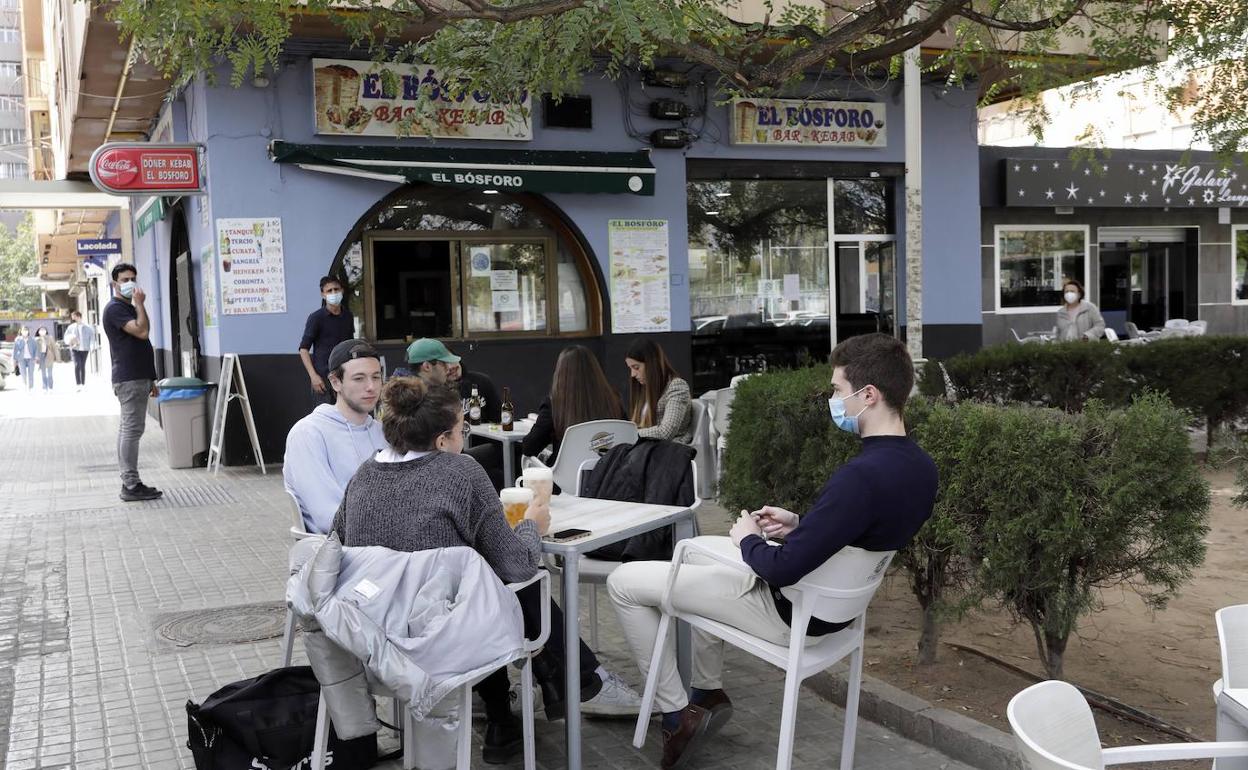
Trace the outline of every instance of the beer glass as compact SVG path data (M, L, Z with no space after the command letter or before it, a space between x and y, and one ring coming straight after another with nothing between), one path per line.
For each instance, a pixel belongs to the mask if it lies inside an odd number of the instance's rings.
M500 500L504 509L504 513L509 525L514 527L524 520L525 514L534 497L534 493L531 489L516 487L501 489Z
M517 481L517 485L533 491L535 503L549 506L553 492L553 470L545 467L531 467L524 470L521 478Z

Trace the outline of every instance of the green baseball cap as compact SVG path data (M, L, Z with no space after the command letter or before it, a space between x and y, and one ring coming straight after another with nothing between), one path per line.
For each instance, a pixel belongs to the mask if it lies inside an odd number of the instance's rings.
M408 346L406 354L408 363L418 364L430 361L441 361L447 363L458 363L461 359L449 351L442 342L434 339L422 338L415 341Z

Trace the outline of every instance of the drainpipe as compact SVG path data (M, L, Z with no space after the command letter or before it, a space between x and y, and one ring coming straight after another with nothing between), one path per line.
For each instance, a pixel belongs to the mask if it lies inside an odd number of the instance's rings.
M121 100L131 72L134 58L136 44L133 35L128 48L125 64L119 82L110 114L104 138L105 143L109 142L120 106Z
M922 149L920 46L916 45L904 54L903 80L905 124L905 221L907 348L913 360L923 358L922 319ZM917 3L912 3L905 16L907 24L919 21Z

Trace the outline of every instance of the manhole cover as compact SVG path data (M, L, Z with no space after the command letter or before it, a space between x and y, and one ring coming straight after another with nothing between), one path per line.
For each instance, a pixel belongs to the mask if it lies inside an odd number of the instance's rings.
M285 630L286 604L274 602L206 609L168 616L156 628L157 636L180 646L200 644L236 644L254 642L282 636Z

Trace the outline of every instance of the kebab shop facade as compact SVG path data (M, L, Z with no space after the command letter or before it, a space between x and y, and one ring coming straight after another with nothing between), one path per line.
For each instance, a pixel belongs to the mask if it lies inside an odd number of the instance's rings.
M535 411L547 392L559 351L576 343L595 350L614 385L626 389L625 349L642 333L660 343L695 389L723 386L734 373L823 360L839 336L868 330L904 334L901 222L904 118L899 89L827 99L722 100L695 73L660 86L637 72L618 82L587 74L579 94L558 102L532 94L456 94L428 67L353 60L333 49L320 56L290 57L264 88L194 82L169 106L156 135L164 141L202 144L206 195L139 202L134 244L141 275L164 284L155 337L165 375L191 373L215 380L225 352L239 355L266 460L281 458L287 431L314 406L297 350L307 316L321 306L317 280L328 274L343 280L358 335L376 342L392 372L415 337L437 337L500 387L509 386L520 413ZM977 286L978 180L939 171L928 178L926 240L956 258L924 277L939 286L950 268L974 270L966 285ZM924 141L944 147L931 163L955 168L975 162L974 94L930 92L925 98ZM978 292L949 288L928 302L925 329L939 347L978 346ZM224 461L250 461L247 442L231 415ZM416 108L419 90L429 88L433 108ZM784 336L779 320L799 319ZM707 316L723 322L698 332Z

